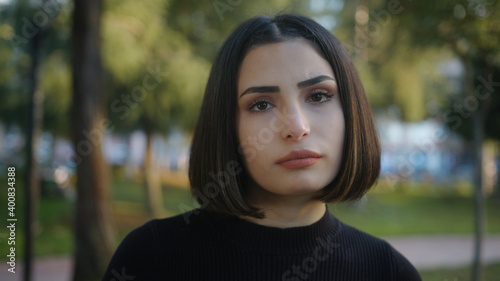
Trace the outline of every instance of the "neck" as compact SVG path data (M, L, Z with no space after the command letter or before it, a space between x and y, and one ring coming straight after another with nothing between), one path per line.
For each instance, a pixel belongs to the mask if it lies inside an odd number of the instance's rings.
M264 191L264 194L250 196L259 200L252 200L253 205L265 211L265 218L261 219L250 217L241 217L244 219L260 225L282 228L305 226L313 224L322 218L326 210L326 204L317 200L311 200L309 195L288 195L270 194Z

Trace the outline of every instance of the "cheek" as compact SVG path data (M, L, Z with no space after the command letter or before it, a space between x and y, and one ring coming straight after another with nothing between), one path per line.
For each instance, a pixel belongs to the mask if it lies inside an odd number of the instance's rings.
M341 150L343 145L345 132L345 121L343 115L344 114L336 114L335 118L332 122L331 127L332 127L332 131L331 138L332 138L334 142L335 140L336 148Z
M329 121L321 123L323 127L318 129L321 135L320 138L324 140L324 147L328 150L330 155L334 156L334 158L341 158L341 154L343 149L345 130L345 122L342 111L334 111L324 118Z
M331 139L334 144L333 148L334 150L333 152L335 156L335 161L336 163L340 163L342 156L344 144L345 132L345 122L342 114L337 120L339 120L337 122L333 122L332 127L333 127Z
M239 146L239 153L243 155L246 163L250 163L254 161L257 156L258 150L256 146L255 135L257 134L256 130L259 128L252 122L248 122L248 118L243 117L243 120L240 116L237 121L238 134Z
M272 115L262 113L258 116L244 116L238 124L239 151L244 157L246 164L249 168L253 167L258 169L258 163L263 164L269 161L270 153L275 145L277 135L276 132L269 128L270 119Z
M342 113L338 114L338 113L333 116L333 117L330 125L332 129L331 131L334 138L339 141L343 142L345 131L345 121Z

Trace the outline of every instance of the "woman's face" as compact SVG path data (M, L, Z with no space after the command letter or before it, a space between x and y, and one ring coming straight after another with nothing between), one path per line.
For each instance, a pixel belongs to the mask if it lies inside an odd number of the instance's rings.
M260 46L250 51L243 60L238 79L238 103L237 128L241 151L244 156L246 168L254 182L261 188L270 193L282 195L299 195L312 194L320 190L332 181L338 173L340 164L344 138L345 123L337 85L332 69L327 61L321 57L313 47L304 40L295 39L293 40Z

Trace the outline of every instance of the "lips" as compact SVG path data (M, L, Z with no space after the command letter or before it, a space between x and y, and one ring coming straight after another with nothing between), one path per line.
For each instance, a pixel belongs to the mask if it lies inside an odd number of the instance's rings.
M297 151L293 151L284 157L281 158L276 161L276 164L282 167L289 169L296 169L308 167L314 165L322 156L315 152L308 150L299 150Z

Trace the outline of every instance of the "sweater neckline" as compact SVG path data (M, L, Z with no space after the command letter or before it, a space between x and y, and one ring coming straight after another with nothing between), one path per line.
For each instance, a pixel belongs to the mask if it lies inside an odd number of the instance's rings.
M301 254L310 252L314 250L319 246L324 246L331 243L333 238L339 231L341 226L340 222L329 212L327 207L324 214L318 221L306 226L283 228L262 225L234 216L211 212L204 210L211 224L222 237L226 241L230 242L246 251L257 252L271 254Z

